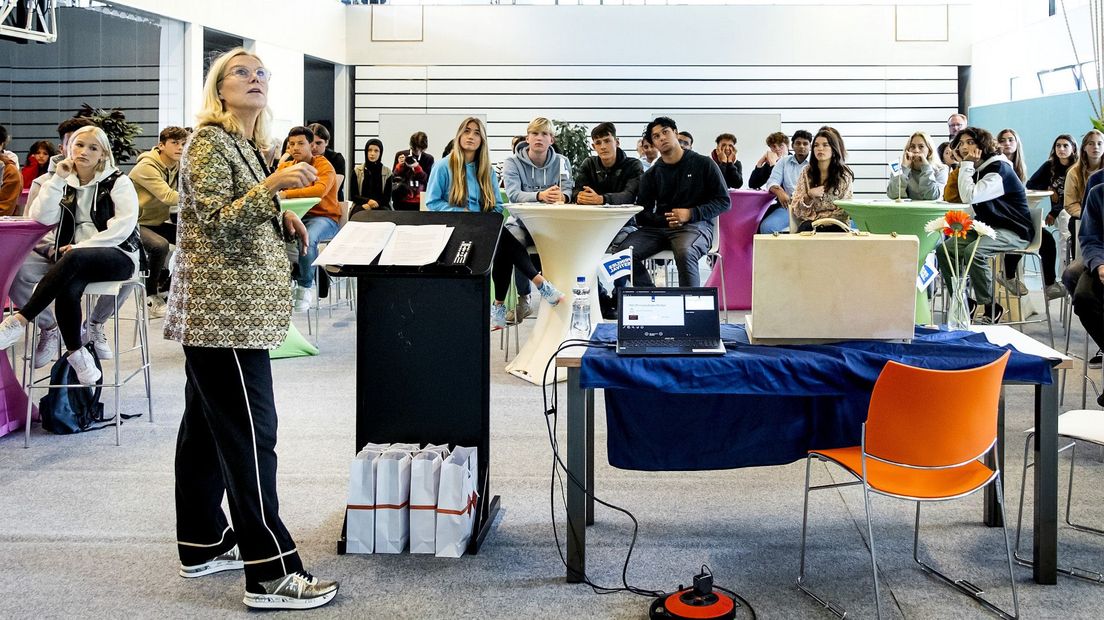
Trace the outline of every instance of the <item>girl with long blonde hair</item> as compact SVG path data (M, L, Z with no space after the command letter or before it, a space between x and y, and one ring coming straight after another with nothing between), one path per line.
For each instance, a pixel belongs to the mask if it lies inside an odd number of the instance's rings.
M947 181L948 169L940 160L931 139L925 132L917 131L910 136L903 149L900 161L900 168L891 175L887 188L887 194L891 199L936 200L941 196Z
M431 211L450 211L482 213L492 212L501 214L503 210L497 175L490 162L488 150L486 129L480 118L468 117L459 126L447 164L434 166L427 187L427 208ZM511 234L504 229L499 238L492 271L496 299L491 309L491 327L498 330L506 325L505 297L515 268L535 285L543 298L553 305L558 303L564 296L539 273L525 247Z

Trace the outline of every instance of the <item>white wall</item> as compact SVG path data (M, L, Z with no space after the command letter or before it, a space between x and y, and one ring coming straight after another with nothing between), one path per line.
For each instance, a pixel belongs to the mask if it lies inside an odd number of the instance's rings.
M274 139L281 143L290 128L304 123L304 57L302 52L263 41L246 42L246 48L263 60L266 68L272 71L273 76L269 84L268 103L273 115L271 129Z
M346 26L347 64L399 65L508 63L513 64L701 64L724 63L769 64L969 64L971 36L967 21L954 17L968 12L968 1L954 0L931 7L931 25L946 32L946 42L896 42L896 7L838 3L831 6L458 6L422 6L421 41L372 41L373 12L382 21L398 11L405 26L416 26L406 7L349 5ZM377 31L392 31L377 24ZM949 6L950 16L941 10ZM903 23L903 28L919 24Z
M261 0L107 0L111 4L188 23L198 24L248 39L293 47L302 53L340 64L345 63L345 6L335 0ZM309 36L318 32L321 36Z
M1076 63L1059 2L1056 16L1048 17L1047 2L1039 0L977 0L974 10L975 22L986 26L972 47L971 106L987 105L1043 95L1038 89L1037 72ZM1069 10L1069 23L1073 32L1081 62L1091 61L1092 51L1089 9L1083 0L1066 0ZM1013 98L1010 88L1010 79L1020 76L1023 89Z

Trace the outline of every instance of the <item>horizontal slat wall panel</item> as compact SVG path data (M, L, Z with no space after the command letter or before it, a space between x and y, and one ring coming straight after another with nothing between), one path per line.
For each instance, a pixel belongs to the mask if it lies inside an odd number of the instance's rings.
M135 145L141 152L153 148L159 132L159 88L160 26L145 20L135 20L83 8L63 7L58 10L58 32L69 33L50 45L22 45L9 41L0 41L0 94L0 119L8 128L13 138L10 148L23 159L30 144L43 138L57 144L56 126L61 120L71 117L84 103L101 108L120 108L125 112L127 120L138 124L143 133L135 138ZM122 166L125 172L135 162L133 158Z
M616 122L624 149L631 153L653 110L668 110L678 121L678 114L781 114L781 130L789 135L800 128L813 132L822 125L832 125L841 131L849 152L849 162L856 175L855 194L868 197L884 194L889 162L897 159L909 135L918 130L927 131L936 143L945 140L947 116L956 110L958 101L958 74L955 66L846 66L824 65L784 66L710 65L652 66L586 65L435 65L427 66L356 66L354 86L354 134L358 150L353 159L363 161L359 146L378 133L380 113L482 114L486 115L492 159L498 162L508 156L511 137L523 133L530 119L540 115L590 126L602 121ZM739 156L746 168L762 154L766 145L738 142ZM697 151L707 151L712 136L697 136ZM404 145L386 145L390 152Z

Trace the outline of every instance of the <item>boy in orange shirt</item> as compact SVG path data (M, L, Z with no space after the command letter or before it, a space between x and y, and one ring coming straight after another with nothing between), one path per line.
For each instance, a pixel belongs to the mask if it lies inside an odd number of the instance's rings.
M318 255L317 242L332 239L338 231L341 212L337 197L336 171L324 156L314 156L311 151L311 143L314 138L313 132L305 127L297 126L288 131L287 152L276 169L280 169L301 162L311 164L317 171L317 178L314 184L303 188L281 191L279 195L281 199L318 197L322 200L307 212L302 219L308 233L307 246L298 259L299 269L295 294L295 311L306 311L314 301L315 268L311 265Z

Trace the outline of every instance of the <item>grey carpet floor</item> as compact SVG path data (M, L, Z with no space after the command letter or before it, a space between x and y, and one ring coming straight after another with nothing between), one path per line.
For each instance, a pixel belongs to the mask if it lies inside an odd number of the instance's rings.
M360 618L645 618L649 600L629 594L597 595L584 585L568 585L554 542L550 494L550 452L538 388L505 374L497 336L492 336L492 451L494 492L502 496L502 511L480 555L449 560L422 556L337 556L335 550L345 504L348 464L354 450L354 329L349 311L323 316L319 356L273 362L280 422L278 453L281 513L313 573L342 581L341 593L330 606L308 614ZM125 423L119 448L111 430L73 436L53 436L33 428L30 449L23 449L22 431L0 440L0 618L181 618L246 616L241 574L225 573L191 581L178 578L174 541L173 452L183 401L182 353L178 345L159 339L160 320L153 323L154 424L143 417ZM709 564L719 583L744 595L762 618L828 618L832 615L795 589L804 464L687 474L622 471L605 464L605 422L599 397L596 488L600 497L631 510L640 521L639 539L626 576L634 586L668 590L688 581L702 563ZM852 488L813 495L809 555L811 584L859 617L874 617L861 491ZM988 617L978 606L923 574L911 561L912 505L884 498L874 498L885 616L911 618ZM922 547L938 566L984 587L999 604L1011 604L1000 531L980 526L981 496L935 506L927 511ZM1024 618L1098 618L1104 601L1104 586L1061 577L1057 586L1035 586L1027 568L1014 569ZM588 531L588 573L596 583L618 586L632 525L623 515L598 507L596 524ZM1008 388L1008 521L1015 523L1023 445L1021 431L1031 425L1031 388ZM1079 460L1074 509L1079 520L1104 526L1103 464L1096 449L1087 449ZM1061 528L1061 561L1104 570L1104 539ZM141 411L140 382L124 390L123 412ZM815 480L844 480L838 471L817 464ZM1070 381L1065 408L1080 404L1079 381ZM555 514L561 541L564 533L562 502L557 498ZM1028 332L1040 338L1045 332L1034 325Z

